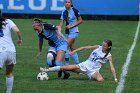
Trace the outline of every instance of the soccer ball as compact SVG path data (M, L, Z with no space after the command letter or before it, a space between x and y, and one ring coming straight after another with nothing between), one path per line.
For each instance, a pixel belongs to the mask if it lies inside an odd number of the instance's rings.
M37 80L48 80L49 78L48 74L45 72L39 72L37 76Z

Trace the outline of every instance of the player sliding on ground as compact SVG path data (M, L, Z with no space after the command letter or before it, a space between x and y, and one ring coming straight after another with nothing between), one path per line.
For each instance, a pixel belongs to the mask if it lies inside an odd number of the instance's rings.
M104 63L105 63L109 62L111 70L112 73L114 78L115 82L117 82L117 78L114 66L112 62L112 56L110 52L111 50L112 45L112 41L110 40L104 40L102 44L102 45L89 46L81 47L71 52L70 51L70 55L72 55L74 53L82 50L93 49L93 51L87 60L79 64L75 65L58 66L57 66L50 68L48 68L48 69L40 67L40 70L46 72L55 71L64 70L76 72L81 73L88 74L86 75L90 78L89 79L100 81L103 81L104 79L102 75L101 75L99 71L100 71L100 69L103 64Z

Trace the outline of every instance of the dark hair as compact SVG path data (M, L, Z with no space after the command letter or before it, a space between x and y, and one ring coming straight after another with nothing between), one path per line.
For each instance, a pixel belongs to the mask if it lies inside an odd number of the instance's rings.
M35 22L42 23L42 20L38 18L34 18L33 22L34 21Z
M110 47L108 50L108 51L103 58L104 58L108 55L111 50L112 42L111 40L105 39L104 42L107 43L108 47L109 45Z
M109 45L107 46L112 46L112 41L107 39L105 39L104 42L105 42Z
M2 11L0 9L0 30L2 30L4 24L5 27L6 23L4 22L6 19L2 17Z
M73 4L72 0L71 1L72 4L71 7L74 7Z

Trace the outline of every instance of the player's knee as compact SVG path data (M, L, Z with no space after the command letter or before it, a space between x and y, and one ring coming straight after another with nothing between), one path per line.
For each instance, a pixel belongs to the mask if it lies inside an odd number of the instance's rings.
M104 79L103 77L97 77L97 79L96 80L100 82L105 80Z
M54 57L53 54L49 52L47 55L47 59L52 59L53 61Z
M8 70L10 71L6 71L6 76L8 77L12 77L13 75L12 71Z
M6 75L6 77L11 78L9 77L13 77L13 76L12 72L11 74Z
M12 65L7 65L6 68L6 75L7 77L11 77L13 74L12 75L13 71L14 64L10 64Z
M54 66L53 62L55 61L56 54L50 51L49 52L47 55L47 63L50 67Z

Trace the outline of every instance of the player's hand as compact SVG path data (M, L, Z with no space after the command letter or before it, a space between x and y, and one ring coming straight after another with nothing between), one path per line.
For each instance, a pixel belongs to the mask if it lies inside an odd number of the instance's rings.
M22 43L22 40L18 40L17 43L20 47Z
M72 26L68 25L65 27L68 29L72 28Z
M116 77L114 80L117 84L118 81Z
M70 54L68 55L72 55L74 52L74 51L72 51L68 53Z
M72 25L67 25L66 28L69 29L75 27L73 23Z

